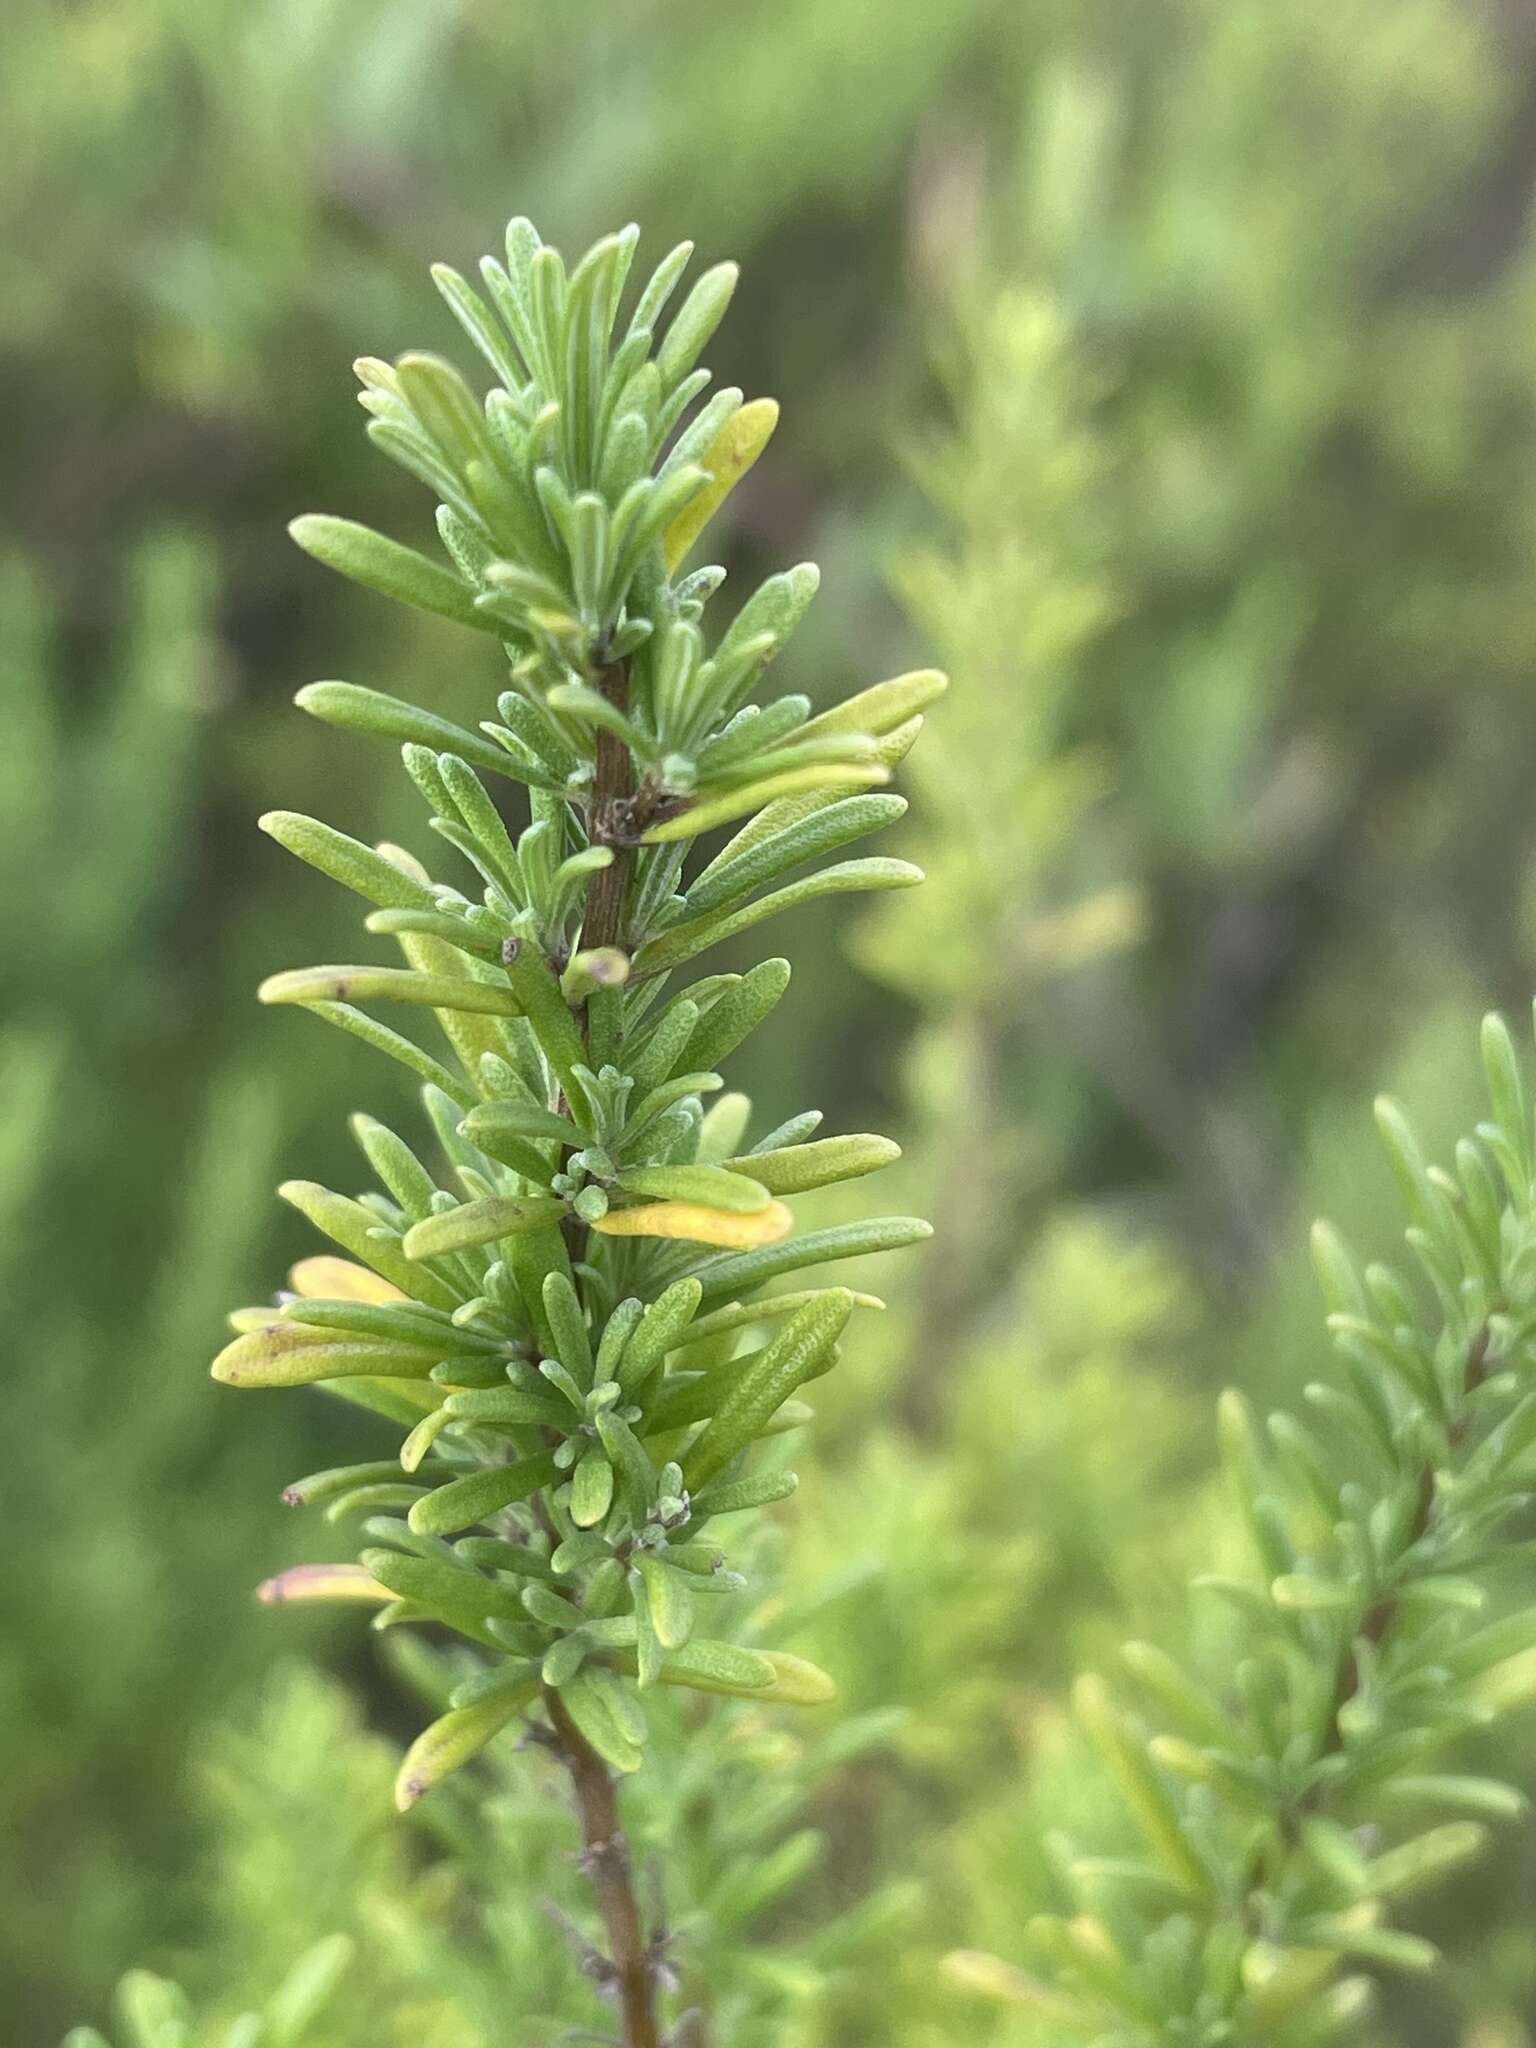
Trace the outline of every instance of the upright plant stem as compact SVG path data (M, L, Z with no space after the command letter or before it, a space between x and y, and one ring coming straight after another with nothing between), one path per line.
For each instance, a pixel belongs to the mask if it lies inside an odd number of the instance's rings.
M590 822L591 843L611 845L615 854L611 865L592 876L587 888L581 940L584 949L618 945L624 938L624 905L632 856L627 843L633 787L633 768L629 748L616 734L599 728L596 741L595 777ZM628 669L622 662L604 670L597 685L602 695L622 713L628 709Z
M614 1987L622 2018L624 2048L660 2048L655 1962L635 1890L631 1862L620 1819L617 1790L607 1766L574 1724L557 1691L546 1687L543 1699L571 1780L582 1831L583 1866L591 1880L607 1937ZM588 881L581 937L584 949L616 945L625 937L625 903L632 856L626 838L633 785L630 750L618 736L600 730L597 741L596 772L589 830L592 843L613 845L614 861ZM605 671L598 687L621 710L627 709L628 675L622 663Z
M591 1879L607 1935L626 2048L660 2048L661 2041L656 2006L657 1983L655 1965L635 1891L627 1843L621 1827L616 1790L606 1765L577 1729L556 1690L545 1689L545 1705L572 1779L583 1836L583 1865Z

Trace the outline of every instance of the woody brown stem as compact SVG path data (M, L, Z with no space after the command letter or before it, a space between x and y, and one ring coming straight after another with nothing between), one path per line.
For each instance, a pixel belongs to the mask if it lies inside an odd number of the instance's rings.
M592 1882L607 1937L614 1987L622 2019L624 2048L661 2048L657 2001L657 1971L635 1891L627 1843L622 1832L615 1785L605 1764L577 1728L555 1689L545 1688L545 1704L561 1754L571 1777L583 1838L582 1863Z
M624 908L632 856L629 840L632 829L633 769L629 747L615 734L600 728L597 735L595 774L589 835L593 844L610 846L615 856L609 866L593 875L587 886L581 937L583 949L622 945L625 935ZM605 669L597 682L600 693L622 713L628 710L628 667L622 662Z
M558 1750L570 1775L582 1832L582 1865L591 1881L608 1942L611 1982L620 2009L624 2048L660 2048L656 1968L635 1889L628 1849L621 1827L616 1788L606 1764L576 1726L555 1688L545 1687L544 1700ZM597 735L595 775L588 830L591 844L610 846L615 858L590 878L586 887L580 943L584 949L624 945L625 906L632 856L634 770L628 746L618 736L600 728ZM628 709L628 669L619 662L605 669L597 682L601 694L621 712Z

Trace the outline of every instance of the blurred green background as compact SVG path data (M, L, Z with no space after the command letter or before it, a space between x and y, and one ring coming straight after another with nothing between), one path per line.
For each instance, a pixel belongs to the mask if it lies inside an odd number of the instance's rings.
M335 510L421 540L429 508L367 449L350 398L353 355L456 345L425 265L470 263L520 211L568 251L633 217L653 258L683 235L745 266L716 373L785 403L772 454L732 500L732 575L818 558L824 593L788 658L793 686L827 694L932 659L955 679L911 765L906 841L932 886L877 913L803 918L793 995L747 1066L771 1117L815 1103L841 1128L893 1128L908 1147L899 1197L943 1232L927 1260L868 1276L895 1304L830 1388L779 1547L791 1633L837 1670L862 1732L679 1728L694 1790L643 1822L684 1856L733 2048L1043 2039L949 1986L934 1957L955 1943L1008 1953L1050 1884L1040 1830L1093 1817L1095 1797L1059 1705L1070 1671L1130 1629L1180 1628L1182 1580L1211 1543L1209 1394L1230 1379L1263 1398L1297 1386L1325 1357L1301 1244L1317 1208L1373 1246L1391 1225L1366 1105L1387 1084L1442 1138L1470 1108L1476 1014L1536 988L1536 236L1536 11L1517 0L795 0L768 9L660 0L551 9L495 0L19 0L7 18L0 291L7 536L1 568L0 1290L7 1328L5 1554L0 1587L0 1999L19 2043L49 2043L136 1959L175 1965L215 2011L269 1986L306 1943L344 1926L371 1958L325 2038L341 2048L469 2048L550 2040L571 1965L538 1905L559 1831L507 1764L489 1849L458 1808L406 1830L385 1815L388 1746L413 1711L357 1633L262 1615L248 1586L321 1540L277 1508L279 1486L341 1443L323 1401L231 1401L203 1372L226 1306L266 1295L304 1239L267 1191L286 1172L351 1182L343 1115L356 1102L410 1116L397 1082L303 1016L255 1010L258 975L351 947L347 908L255 832L260 808L315 810L363 837L419 829L391 762L297 716L292 690L324 675L409 693L472 722L499 686L484 650L322 577L284 538L293 513ZM1488 1868L1422 1909L1456 1961L1443 1983L1385 1995L1383 2039L1518 2048L1536 2038L1536 1842L1514 1834ZM699 1802L698 1757L795 1790L743 1849ZM777 1888L743 1878L792 1818ZM1536 1725L1515 1722L1519 1779L1536 1777Z

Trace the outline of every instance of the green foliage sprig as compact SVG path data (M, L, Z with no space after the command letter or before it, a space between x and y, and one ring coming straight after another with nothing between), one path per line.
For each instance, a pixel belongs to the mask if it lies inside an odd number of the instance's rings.
M1128 1644L1123 1661L1136 1702L1123 1707L1097 1678L1080 1680L1076 1705L1142 1840L1139 1854L1105 1857L1053 1845L1073 1913L1038 1916L1027 1931L1034 1975L979 1955L951 1959L960 1979L1035 2012L1061 2036L1130 2048L1313 2044L1354 2037L1370 2002L1370 1966L1428 1969L1438 1953L1423 1936L1390 1923L1398 1898L1449 1874L1483 1847L1486 1820L1520 1816L1528 1802L1509 1784L1444 1768L1444 1747L1530 1692L1536 1615L1528 1606L1489 1618L1499 1572L1519 1551L1518 1515L1531 1502L1536 1406L1530 1377L1536 1331L1536 1145L1521 1065L1502 1019L1488 1017L1481 1038L1492 1116L1456 1146L1453 1171L1427 1164L1402 1109L1384 1098L1376 1118L1407 1201L1413 1273L1375 1262L1361 1270L1329 1225L1315 1227L1314 1252L1343 1377L1305 1387L1306 1418L1277 1412L1260 1427L1236 1393L1221 1401L1221 1448L1258 1573L1197 1580L1236 1614L1219 1681L1206 1681L1151 1643Z
M351 1963L355 1945L340 1934L319 1942L293 1965L260 2009L247 2010L224 2022L201 2023L183 1989L175 1981L141 1969L128 1972L118 1984L115 2003L116 2048L301 2048L320 2039L324 2013ZM62 2048L114 2048L114 2043L92 2026L72 2029Z
M303 1260L278 1308L240 1311L214 1377L234 1386L322 1385L403 1430L398 1460L368 1460L296 1481L286 1498L363 1522L359 1564L303 1566L267 1583L268 1600L332 1598L375 1604L378 1627L429 1622L475 1645L448 1710L411 1745L396 1790L406 1808L534 1704L575 1782L628 2041L656 2042L659 1960L631 1891L610 1776L641 1764L647 1689L660 1684L798 1705L829 1700L833 1681L801 1658L732 1642L709 1626L716 1594L739 1583L713 1533L716 1520L784 1496L794 1476L752 1466L753 1446L808 1419L798 1390L836 1363L840 1334L868 1296L820 1285L753 1300L767 1282L829 1261L913 1243L927 1226L899 1216L794 1235L786 1198L883 1167L898 1149L878 1136L815 1137L815 1111L752 1139L746 1099L723 1093L718 1067L784 995L790 968L778 958L665 993L677 967L780 910L828 892L907 887L921 872L883 857L810 864L902 815L902 799L880 793L944 679L926 671L879 684L816 717L802 695L751 700L817 588L810 564L761 584L710 648L701 621L724 571L681 568L704 526L766 443L778 409L725 389L697 407L710 379L695 363L730 301L735 266L710 269L661 328L691 249L668 255L619 324L636 231L603 239L572 270L519 219L477 293L452 270L433 272L443 296L500 381L482 403L450 364L425 354L358 364L373 439L433 489L448 566L344 519L296 520L299 544L357 582L501 639L511 666L498 717L473 732L404 701L338 681L311 685L298 702L322 720L397 741L435 829L477 874L472 893L434 881L413 857L286 811L262 819L273 838L371 903L367 929L396 938L408 964L317 967L272 976L262 999L305 1006L412 1069L454 1184L443 1188L400 1136L364 1116L352 1128L379 1187L355 1200L305 1181L280 1192L345 1253ZM435 1011L453 1059L450 1066L358 1007L381 1000ZM524 785L531 818L514 837L484 778ZM735 834L687 879L693 842L727 823Z

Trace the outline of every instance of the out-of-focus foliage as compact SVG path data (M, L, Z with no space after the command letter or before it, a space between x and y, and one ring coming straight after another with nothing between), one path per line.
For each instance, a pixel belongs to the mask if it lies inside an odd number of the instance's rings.
M1500 1018L1483 1023L1490 1116L1456 1146L1454 1173L1427 1162L1400 1106L1383 1097L1376 1116L1407 1202L1409 1266L1358 1265L1331 1226L1316 1225L1313 1248L1342 1374L1306 1385L1305 1402L1260 1424L1231 1389L1219 1412L1224 1461L1251 1558L1240 1575L1202 1575L1194 1586L1236 1610L1232 1633L1205 1674L1153 1641L1124 1648L1125 1704L1096 1676L1079 1680L1076 1707L1125 1808L1109 1854L1086 1855L1065 1836L1052 1844L1067 1912L1035 1914L1023 1933L1039 1975L971 1949L949 1958L952 1976L1036 2017L1052 2036L1135 2044L1318 2043L1355 2038L1373 2003L1369 1967L1426 1972L1441 1960L1433 1942L1394 1923L1403 1897L1435 1889L1488 1846L1488 1821L1524 1821L1529 1801L1506 1779L1451 1770L1457 1740L1531 1698L1536 1627L1527 1602L1490 1621L1490 1594L1523 1560L1536 1413L1529 1377L1532 1326L1532 1116L1519 1053Z
M1207 1388L1289 1399L1315 1345L1313 1292L1296 1249L1314 1207L1378 1250L1390 1195L1359 1106L1382 1083L1413 1100L1434 1153L1473 1110L1467 1019L1533 981L1531 597L1531 34L1519 9L1460 0L1238 0L708 9L682 0L548 17L518 7L31 0L7 19L4 352L8 502L22 508L23 577L64 615L49 686L67 779L6 748L8 830L55 788L59 827L7 847L7 959L48 960L7 1007L4 1160L18 1429L0 1725L7 1747L4 1997L21 2039L52 2038L143 1956L231 2015L346 1919L301 1883L317 1842L345 1840L365 1788L339 1759L361 1744L380 1788L408 1723L375 1673L352 1671L390 1742L334 1729L333 1763L291 1807L265 1799L285 1725L238 1697L274 1623L239 1605L270 1486L337 1448L323 1410L218 1434L196 1369L221 1302L301 1244L248 1237L276 1147L327 1172L337 1066L300 1019L270 1104L251 1094L251 985L330 915L244 827L263 791L321 810L345 774L350 828L367 838L400 823L370 771L283 712L293 687L327 670L469 712L448 628L388 623L305 573L280 531L323 474L358 516L421 539L408 488L382 482L337 405L356 346L412 343L421 262L472 257L486 214L526 208L569 250L618 217L744 260L739 381L787 399L774 465L736 494L732 573L815 553L828 578L788 684L817 694L923 653L955 683L914 760L912 843L931 885L861 931L851 976L825 924L787 1002L801 1026L749 1078L765 1107L807 1099L891 1125L875 1073L908 1043L900 1205L936 1216L942 1238L915 1312L869 1322L819 1413L824 1457L868 1514L835 1541L815 1458L785 1526L797 1584L833 1575L831 1604L773 1637L835 1668L852 1705L904 1710L900 1728L815 1797L829 1851L753 1936L856 1901L874 1875L920 1881L924 1904L795 2011L802 2042L1029 2043L1026 2023L939 1978L937 1954L961 1946L1016 1956L1019 1928L1054 1897L1041 1831L1105 1840L1112 1813L1062 1705L1067 1673L1178 1612L1184 1575L1209 1561ZM1527 2048L1536 2008L1526 1832L1418 1911L1454 1959L1447 1977L1385 1994L1395 2042ZM171 519L208 600L193 666L217 718L187 712L181 773L148 787L128 748L81 751L108 727L134 557ZM238 1844L257 1820L290 1904L213 1938L215 1892L179 1883L192 1833ZM220 1700L256 1794L244 1819L187 1807L185 1741ZM429 1928L436 1846L413 1834L392 1845L401 1918ZM1465 1768L1530 1778L1536 1747L1518 1717L1469 1744ZM55 915L68 870L111 916ZM185 624L157 626L151 669L173 678ZM6 597L7 709L25 640ZM113 831L182 835L115 859ZM185 1186L181 1241L158 1190ZM478 1876L453 1921L477 1923Z
M299 2048L323 2042L324 2015L351 1961L352 1945L345 1937L330 1937L305 1953L261 2004L228 2018L197 2015L180 1984L145 1970L132 1970L120 1981L113 2004L117 2048ZM96 2028L79 2026L69 2034L64 2048L114 2048Z
M162 1913L133 1878L178 1836L164 1802L191 1726L251 1670L254 1644L242 1629L210 1630L209 1609L238 1595L238 1555L261 1519L232 1500L213 1544L202 1490L260 1486L276 1439L261 1428L232 1440L170 1362L205 1335L217 1298L244 1269L252 1234L250 1199L268 1175L278 1090L245 1070L229 1045L189 1087L177 1065L196 1037L183 1008L196 999L168 935L194 880L195 791L220 693L210 577L190 539L168 534L143 542L122 567L96 701L71 712L60 687L66 642L44 577L13 557L0 584L9 733L1 807L5 872L35 882L8 895L3 946L17 999L0 1029L4 1103L0 1277L16 1363L8 1401L16 1438L39 1447L11 1471L12 1557L0 1601L8 1644L0 1704L14 1765L6 1807L15 1881L1 1941L7 1968L23 1972L141 1939ZM133 1160L159 1158L165 1201L145 1204ZM69 1890L80 1918L61 1929L56 1887Z
M539 1749L490 1751L477 1783L458 1777L403 1822L391 1814L390 1790L399 1760L391 1744L365 1729L356 1705L334 1681L286 1664L273 1670L252 1703L200 1741L190 1762L195 1804L215 1846L197 1877L211 1904L195 1969L217 1987L217 2016L258 2002L277 1955L303 1952L320 1924L335 1928L355 1952L344 1998L328 2009L321 2041L392 2048L496 2048L515 2019L520 2040L557 2040L575 2013L603 2022L583 1971L591 1922L576 1826L558 1773ZM857 1901L811 1912L802 1899L831 1852L813 1807L819 1789L875 1772L894 1731L892 1714L826 1716L809 1731L731 1703L703 1716L664 1700L653 1713L646 1770L627 1788L626 1813L638 1869L666 1880L659 1894L685 1999L699 1997L721 2037L756 2047L822 2040L830 1986L878 1967L896 1930L915 1923L916 1887L890 1878ZM394 1657L396 1672L428 1701L442 1701L450 1673L430 1652Z

